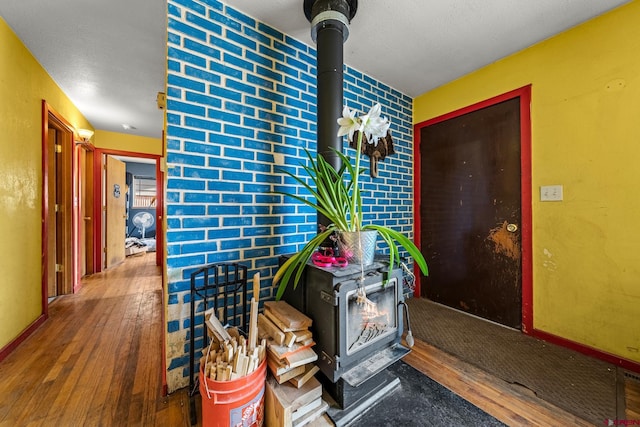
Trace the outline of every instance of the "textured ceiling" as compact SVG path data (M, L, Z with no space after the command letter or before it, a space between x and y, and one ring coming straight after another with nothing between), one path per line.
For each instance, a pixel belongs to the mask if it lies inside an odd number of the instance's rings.
M164 90L166 2L158 0L0 0L0 14L52 77L97 129L155 137L161 137L162 113L156 107L156 93ZM627 2L620 0L361 0L344 49L345 63L378 79L406 94L414 97ZM312 46L309 24L303 14L303 0L227 0L227 4ZM121 124L133 125L138 129L125 131Z

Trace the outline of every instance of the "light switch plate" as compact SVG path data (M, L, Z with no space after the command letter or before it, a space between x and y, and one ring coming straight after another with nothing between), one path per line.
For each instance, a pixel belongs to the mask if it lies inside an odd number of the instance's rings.
M563 201L563 185L551 185L549 186L540 186L540 201Z

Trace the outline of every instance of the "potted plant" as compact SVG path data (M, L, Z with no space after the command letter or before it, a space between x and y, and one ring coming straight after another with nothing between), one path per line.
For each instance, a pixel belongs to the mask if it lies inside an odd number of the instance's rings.
M355 161L353 165L349 156L335 150L343 165L337 170L320 155L315 158L307 151L310 166L302 166L311 183L288 171L283 171L306 189L312 195L312 199L285 192L277 192L301 202L313 208L327 219L329 224L321 226L320 232L305 245L302 250L293 255L282 264L273 278L273 285L280 283L275 299L280 299L292 277L294 289L299 282L305 266L321 244L331 238L337 239L342 251L354 251L345 255L365 266L363 259L361 233L369 232L374 233L373 241L375 250L375 240L378 234L389 246L389 269L391 270L399 256L399 245L403 246L414 259L424 275L429 274L426 261L414 243L401 233L385 226L363 223L362 201L358 176L365 172L360 166L363 138L375 143L386 136L389 126L388 120L380 116L381 110L380 104L375 104L368 114L357 116L357 111L344 107L343 116L338 119L339 128L338 136L347 135L350 141L357 137ZM356 243L356 247L347 248L346 242Z

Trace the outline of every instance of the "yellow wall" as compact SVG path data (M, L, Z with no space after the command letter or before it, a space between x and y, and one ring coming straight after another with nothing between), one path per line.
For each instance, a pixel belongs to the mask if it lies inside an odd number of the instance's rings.
M0 154L0 235L4 243L0 245L0 349L7 345L42 314L41 243L42 175L41 134L42 122L41 103L43 99L74 127L93 129L91 125L49 76L0 16ZM162 143L160 139L133 136L126 134L97 130L92 140L97 148L102 148L162 155Z
M634 361L640 361L640 196L640 12L640 0L629 4L416 98L414 102L414 124L528 84L532 84L532 147L534 328ZM564 185L564 202L539 202L539 186L556 184Z
M0 349L12 341L41 314L41 232L42 180L41 132L42 126L41 102L44 98L49 105L76 127L91 128L91 126L30 53L7 25L0 17L0 110L0 235L3 242L0 246Z
M163 156L162 140L157 138L144 137L101 130L96 130L95 134L92 140L97 148L108 149L158 155Z

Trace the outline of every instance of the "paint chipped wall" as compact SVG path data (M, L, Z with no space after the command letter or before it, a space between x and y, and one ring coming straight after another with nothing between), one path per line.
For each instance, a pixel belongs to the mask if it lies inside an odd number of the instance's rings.
M640 301L640 227L637 220L640 209L640 198L636 197L640 183L640 128L639 124L640 95L640 1L634 1L613 11L417 98L414 103L414 124L532 83L533 298L534 328L631 361L640 362L640 323L637 318ZM564 200L560 202L540 202L539 186L557 184L564 185Z

